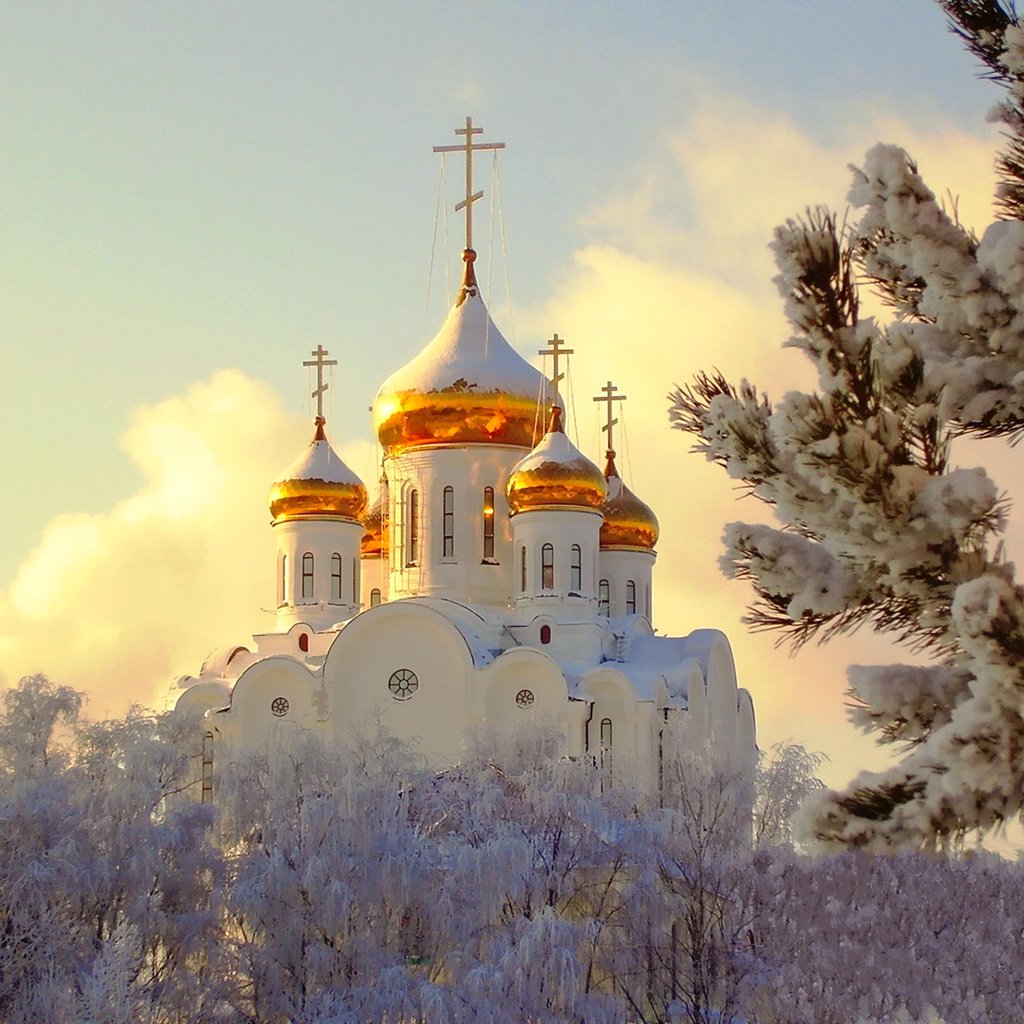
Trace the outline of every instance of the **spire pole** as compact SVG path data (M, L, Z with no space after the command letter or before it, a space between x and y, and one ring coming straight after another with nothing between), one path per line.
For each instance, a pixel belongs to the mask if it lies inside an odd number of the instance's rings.
M317 349L311 352L315 359L302 362L305 367L317 367L317 387L310 395L317 400L317 415L318 427L326 421L323 415L323 396L329 386L324 380L324 368L328 366L337 366L337 360L329 360L325 358L330 353L319 343Z
M465 136L465 141L462 145L440 146L433 146L433 152L437 153L460 152L465 154L465 198L455 205L456 213L464 209L466 213L466 239L465 250L473 251L473 229L472 204L484 196L483 190L473 192L473 167L472 160L474 152L504 149L506 143L472 143L473 136L482 134L483 129L473 126L472 118L467 116L464 128L455 129L455 135Z

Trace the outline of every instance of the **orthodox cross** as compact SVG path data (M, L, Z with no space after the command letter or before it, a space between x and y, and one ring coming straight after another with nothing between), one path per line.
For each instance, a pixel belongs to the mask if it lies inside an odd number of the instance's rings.
M309 367L315 366L317 370L317 387L310 396L317 399L317 417L323 420L323 396L330 385L324 383L323 375L324 367L337 365L337 360L329 360L324 358L330 353L319 343L318 348L310 353L316 358L312 360L302 362L304 366Z
M472 231L472 204L483 196L483 191L473 192L472 175L472 157L474 151L497 150L506 148L504 143L473 143L472 137L482 133L484 129L473 127L472 118L467 116L465 128L455 130L456 135L465 136L465 143L461 145L443 146L432 147L434 153L464 152L466 161L466 197L455 206L456 212L466 209L466 250L473 250Z
M593 401L606 403L606 422L602 427L602 432L607 432L607 448L610 452L614 449L613 438L613 426L618 423L618 418L613 416L614 403L625 400L627 396L615 393L619 389L610 381L600 390L605 394L593 397Z
M561 339L556 332L547 343L550 347L542 350L538 350L538 355L551 355L553 362L553 375L550 381L554 389L553 401L557 401L559 390L559 383L565 375L559 372L559 357L574 354L574 350L562 348L566 343L565 339Z

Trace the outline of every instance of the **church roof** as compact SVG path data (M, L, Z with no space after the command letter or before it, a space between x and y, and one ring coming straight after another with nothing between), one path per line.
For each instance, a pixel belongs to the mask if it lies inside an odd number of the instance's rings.
M366 507L368 498L366 488L360 479L336 454L325 435L323 417L317 417L315 436L304 452L282 472L272 487L270 495L270 511L275 523L301 518L328 516L359 521Z
M543 375L514 350L495 325L479 293L472 269L475 252L466 250L467 269L460 296L432 341L413 359L386 379L374 401L374 422L382 446L392 454L423 445L475 443L506 444L531 447L539 430L538 409L548 402L548 385Z

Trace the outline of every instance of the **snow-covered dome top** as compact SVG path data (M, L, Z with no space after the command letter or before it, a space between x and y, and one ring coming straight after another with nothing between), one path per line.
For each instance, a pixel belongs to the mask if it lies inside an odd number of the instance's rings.
M600 469L577 449L564 432L561 425L561 408L554 406L549 429L539 444L511 470L506 487L506 498L513 514L531 509L567 506L599 510L604 503L607 491L605 479Z
M385 452L392 455L414 447L449 444L482 443L531 447L535 441L539 408L546 408L549 399L547 379L511 347L493 322L479 292L472 266L477 254L469 248L463 252L466 268L460 295L437 335L413 360L391 375L382 385L374 402L374 424Z
M602 550L613 549L637 549L652 550L656 544L659 536L659 524L654 512L628 488L619 476L614 461L615 452L609 449L604 473L607 485L607 498L602 508L604 520L600 530L600 546Z
M361 540L361 558L386 558L389 554L389 525L387 521L385 510L386 502L386 484L382 483L381 488L376 498L368 510L364 515L362 521L365 531Z
M284 471L270 490L270 509L274 524L298 519L328 517L346 519L359 522L366 508L368 497L364 484L335 453L324 433L324 418L317 416L315 437L304 453Z

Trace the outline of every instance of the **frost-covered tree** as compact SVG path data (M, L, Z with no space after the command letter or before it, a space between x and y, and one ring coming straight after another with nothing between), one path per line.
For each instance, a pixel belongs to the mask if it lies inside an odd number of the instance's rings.
M845 791L817 793L804 804L803 829L822 842L881 850L945 845L972 831L984 831L1020 815L1024 793L1024 594L1001 550L1008 504L983 469L956 467L950 447L960 435L1018 441L1024 431L1024 30L1012 4L988 0L941 0L951 25L1006 93L999 111L1006 139L999 161L998 219L978 238L929 191L910 156L893 145L877 145L856 172L849 198L859 217L847 225L821 208L777 228L772 243L795 346L813 362L820 390L789 393L775 405L745 381L737 386L709 373L671 395L674 424L698 437L696 447L771 508L781 526L732 523L725 532L724 572L752 582L757 597L747 619L755 628L776 630L795 646L867 625L931 656L928 664L858 667L849 673L856 723L907 752L892 770L860 774ZM859 288L874 287L893 312L887 324L860 312Z

